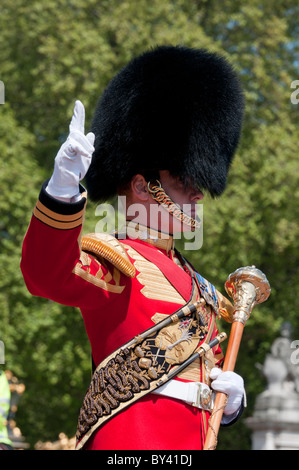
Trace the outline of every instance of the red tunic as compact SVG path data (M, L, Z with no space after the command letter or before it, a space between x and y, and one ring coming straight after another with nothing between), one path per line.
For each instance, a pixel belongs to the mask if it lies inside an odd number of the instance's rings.
M190 275L175 262L172 240L151 239L132 241L115 241L118 248L124 249L128 260L135 269L135 276L122 271L117 264L98 254L81 250L81 231L86 199L83 194L82 200L74 204L62 203L49 196L43 187L24 240L21 267L28 290L34 295L44 297L63 304L80 308L91 345L93 360L97 366L102 360L135 336L147 329L166 315L171 314L188 301L192 288ZM124 410L103 425L86 444L86 448L101 450L169 450L202 449L207 425L208 413L178 400L153 394L149 394ZM209 371L221 357L221 351L219 347L207 360L200 359L181 374L176 380L209 382ZM171 275L167 278L150 258L142 255L137 249L142 245L147 247L147 253L152 253L153 259L157 259L157 253L166 264L171 262L173 277L184 287L178 291L177 284L171 282ZM212 339L217 333L215 322L216 312L207 304L205 314L209 321L209 335ZM194 295L197 299L201 294L198 288ZM106 236L105 241L109 244L112 239Z

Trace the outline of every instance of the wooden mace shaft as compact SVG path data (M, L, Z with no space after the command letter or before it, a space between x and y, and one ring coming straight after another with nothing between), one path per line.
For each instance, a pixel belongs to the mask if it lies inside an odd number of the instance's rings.
M223 371L234 371L245 324L249 317L252 309L255 304L263 302L270 296L270 285L265 275L259 270L255 266L238 268L234 273L230 274L225 284L226 291L234 300L234 307L233 320L226 354L223 366ZM227 400L226 394L217 392L216 396L214 406L209 422L209 426L204 447L204 450L215 450L217 442L217 437L223 413Z
M213 411L210 418L209 422L209 426L206 437L204 448L204 450L215 450L217 443L217 437L223 413L223 411L227 401L227 395L221 392L218 392L215 399ZM239 350L244 328L244 324L238 321L234 321L232 325L230 334L226 353L225 358L223 365L223 371L234 371L235 366Z

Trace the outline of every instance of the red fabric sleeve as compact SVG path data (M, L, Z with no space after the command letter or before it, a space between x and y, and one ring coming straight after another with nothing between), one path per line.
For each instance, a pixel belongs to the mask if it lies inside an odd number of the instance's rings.
M44 297L65 305L88 308L89 304L95 301L97 297L101 297L101 301L109 297L109 292L99 288L73 272L75 267L85 269L84 264L80 259L80 246L79 241L81 232L86 200L83 187L81 187L82 199L76 203L65 203L51 197L46 191L47 181L43 186L28 229L24 239L22 251L21 269L27 288L32 295ZM94 275L100 270L99 279L107 274L107 269L91 257L88 268Z

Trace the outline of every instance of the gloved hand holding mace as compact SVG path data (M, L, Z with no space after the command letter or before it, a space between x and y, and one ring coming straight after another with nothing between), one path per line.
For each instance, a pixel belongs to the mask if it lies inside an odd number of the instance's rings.
M228 344L222 371L233 371L234 369L241 341L244 327L249 317L254 306L267 300L270 294L270 285L265 275L259 270L253 266L249 267L244 267L237 269L234 273L230 274L225 284L225 288L229 296L233 298L234 306L233 320ZM206 438L204 450L215 450L217 443L217 437L224 408L225 408L227 397L225 393L218 392L216 396L213 410L209 422L209 427Z

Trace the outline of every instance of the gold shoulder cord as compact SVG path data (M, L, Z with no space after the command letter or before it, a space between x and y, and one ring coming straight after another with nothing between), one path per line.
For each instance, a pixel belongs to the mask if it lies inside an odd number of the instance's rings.
M81 249L85 251L90 252L105 259L111 263L121 271L124 275L131 277L135 277L135 267L131 262L125 250L121 244L114 237L104 234L89 234L81 238Z

